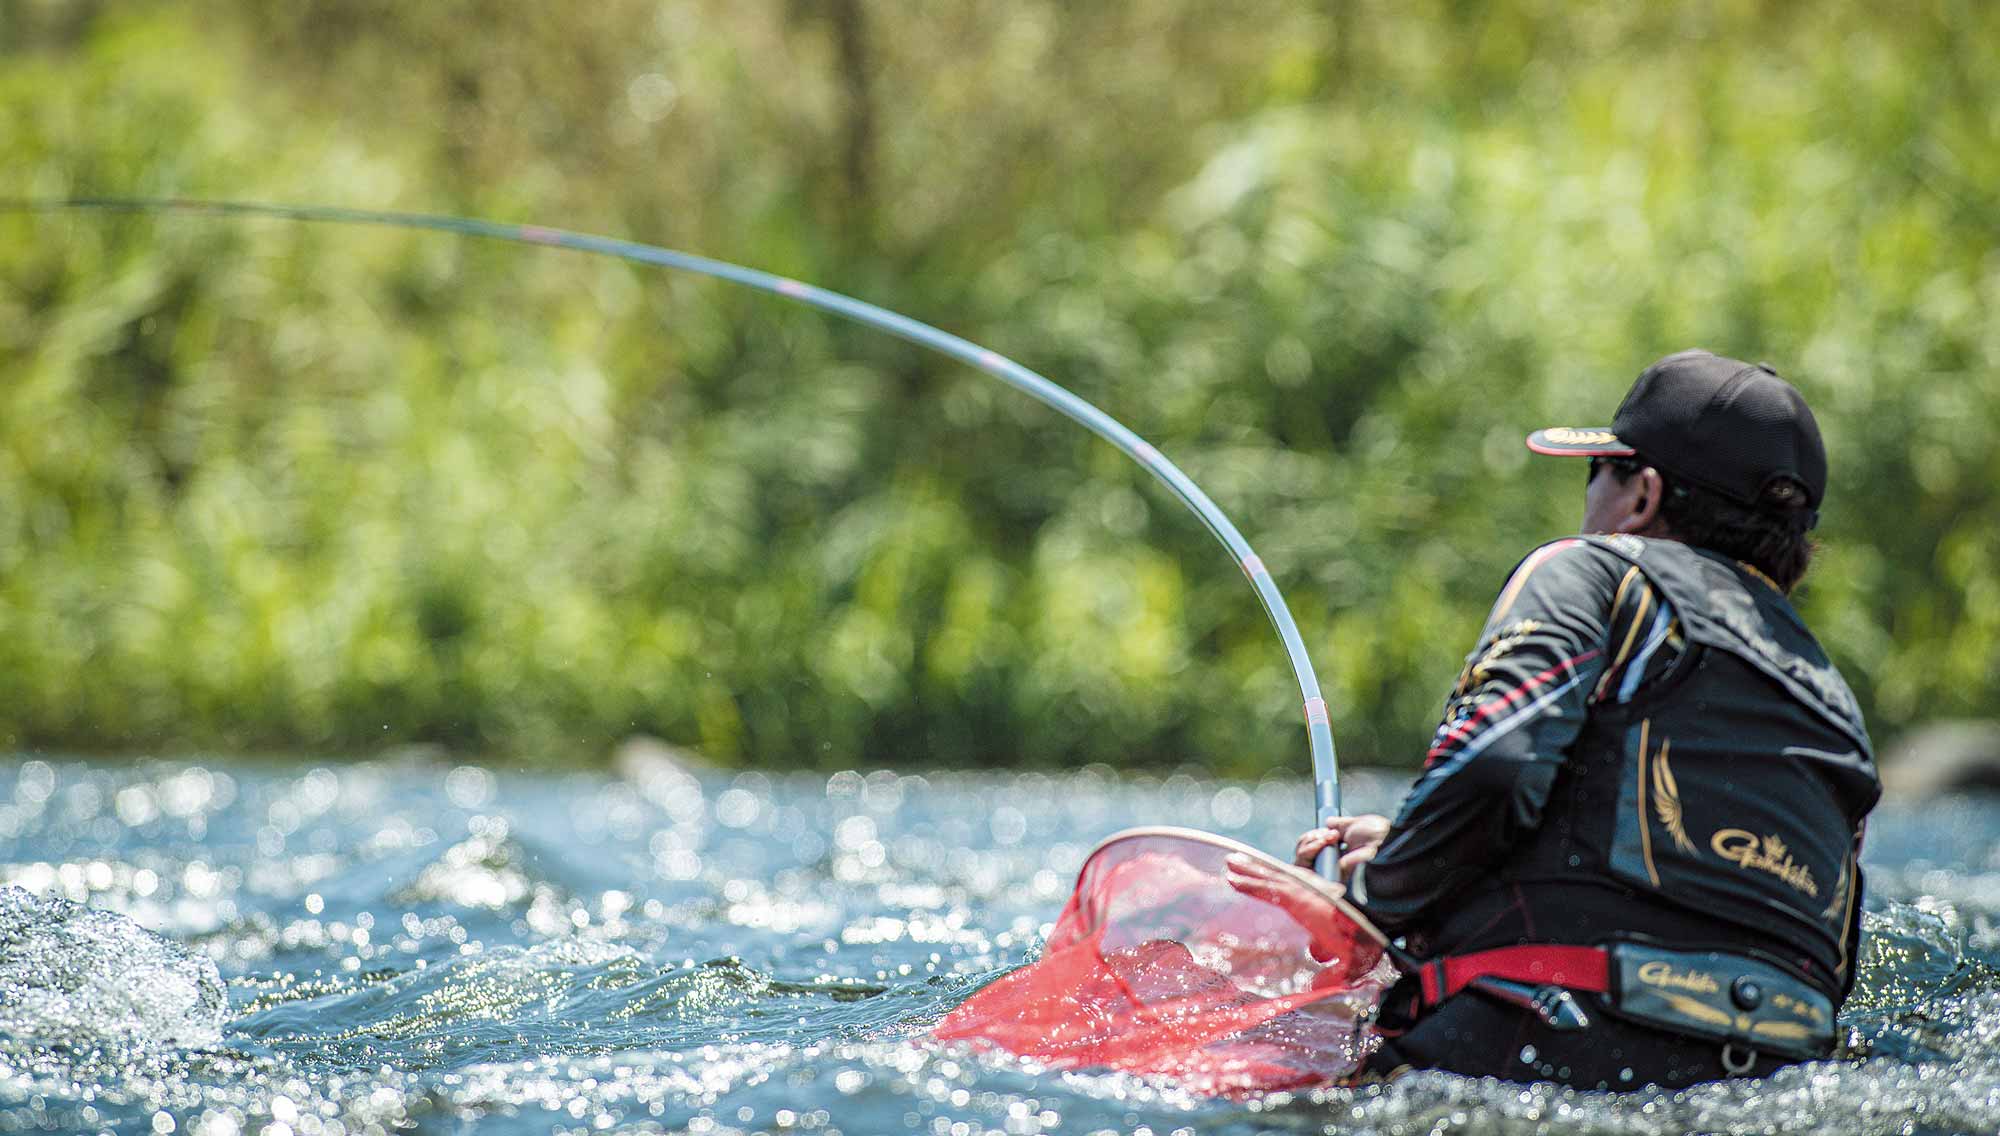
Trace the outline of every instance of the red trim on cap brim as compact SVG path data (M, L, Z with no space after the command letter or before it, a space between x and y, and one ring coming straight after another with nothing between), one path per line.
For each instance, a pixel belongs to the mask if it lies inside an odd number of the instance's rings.
M1601 457L1626 457L1636 455L1636 448L1618 442L1614 439L1613 443L1566 443L1547 440L1548 430L1538 430L1526 437L1526 446L1534 453L1551 456ZM1567 427L1576 433L1610 435L1608 428L1577 429Z

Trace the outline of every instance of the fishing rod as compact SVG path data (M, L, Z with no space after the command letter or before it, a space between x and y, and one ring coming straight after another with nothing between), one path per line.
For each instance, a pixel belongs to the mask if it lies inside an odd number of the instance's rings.
M520 225L444 215L238 201L135 197L78 197L54 199L0 199L0 213L171 213L424 230L589 253L711 277L789 299L934 350L976 368L1051 407L1107 441L1150 472L1200 518L1249 579L1287 652L1303 701L1313 773L1317 820L1321 823L1341 814L1338 766L1327 707L1298 629L1269 571L1228 517L1182 470L1141 437L1084 399L1015 361L948 332L884 308L804 282L723 261L643 243L547 227ZM1337 878L1336 849L1327 849L1316 858L1315 872L1329 879Z

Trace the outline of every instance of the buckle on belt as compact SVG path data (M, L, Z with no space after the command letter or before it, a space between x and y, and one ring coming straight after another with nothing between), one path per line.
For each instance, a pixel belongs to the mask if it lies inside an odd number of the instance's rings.
M1554 1031L1573 1031L1589 1027L1591 1018L1571 990L1604 991L1608 962L1601 948L1542 944L1527 944L1429 960L1414 969L1424 1006L1435 1005L1461 991L1470 989L1494 1000L1529 1011Z

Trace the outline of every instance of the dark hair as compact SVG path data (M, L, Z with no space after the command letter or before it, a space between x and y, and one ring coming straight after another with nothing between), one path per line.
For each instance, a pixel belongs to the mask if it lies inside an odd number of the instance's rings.
M1670 474L1659 471L1666 488L1658 513L1659 522L1681 542L1726 555L1756 569L1788 595L1805 575L1816 547L1809 533L1818 518L1803 484L1789 478L1777 478L1764 488L1756 505L1745 505L1705 488L1676 481ZM1623 483L1650 463L1637 457L1601 459Z

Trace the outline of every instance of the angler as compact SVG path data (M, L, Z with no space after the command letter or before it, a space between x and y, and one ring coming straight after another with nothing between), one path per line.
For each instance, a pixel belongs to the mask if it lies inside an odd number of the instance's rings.
M1332 817L1296 844L1302 865L1337 847L1352 901L1423 962L1385 997L1377 1027L1388 1037L1367 1066L1381 1075L1412 1067L1612 1089L1760 1074L1833 1051L1835 1014L1853 984L1862 882L1858 862L1865 816L1881 796L1870 745L1854 696L1787 598L1806 572L1828 472L1823 440L1802 396L1768 367L1692 350L1660 359L1638 377L1609 428L1537 430L1527 441L1534 452L1589 460L1582 534L1532 551L1509 578L1448 701L1421 774L1392 822L1378 815ZM1488 997L1494 980L1534 999Z

